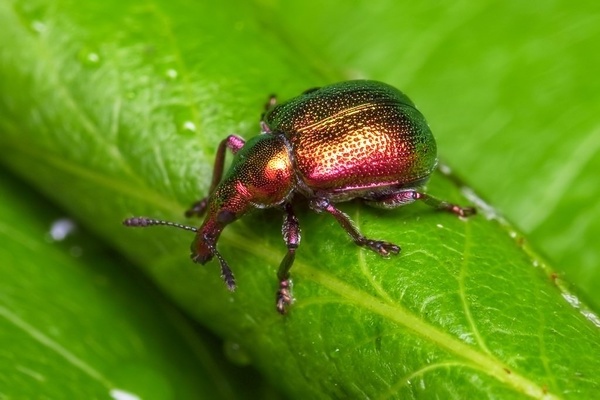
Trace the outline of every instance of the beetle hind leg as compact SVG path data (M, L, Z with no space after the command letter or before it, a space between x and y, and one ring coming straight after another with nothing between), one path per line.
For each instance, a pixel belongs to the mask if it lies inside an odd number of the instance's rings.
M414 191L414 195L416 200L422 200L427 204L437 209L445 211L450 212L460 217L467 217L475 214L477 210L473 207L463 207L437 198L424 193Z
M353 224L348 215L347 215L332 205L329 200L317 198L310 201L310 207L317 212L327 212L332 215L349 235L357 245L368 248L373 251L385 257L386 257L392 254L398 254L401 250L399 246L393 243L377 240L370 239L361 234L359 230Z
M467 217L475 214L477 210L473 207L463 207L437 198L425 193L412 189L406 189L374 200L366 201L369 205L380 208L396 208L413 202L419 200L430 206L439 210L450 212L460 217Z

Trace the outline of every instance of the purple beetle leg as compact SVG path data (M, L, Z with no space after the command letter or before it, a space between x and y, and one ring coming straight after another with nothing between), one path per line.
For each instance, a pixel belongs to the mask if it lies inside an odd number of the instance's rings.
M215 159L211 184L209 191L209 195L213 192L216 186L220 183L223 173L226 149L230 149L234 155L242 148L245 143L244 139L236 135L229 135L228 137L221 141L218 147ZM190 208L184 213L187 218L194 216L201 217L205 212L208 202L209 196L207 196L202 199L192 204Z
M369 239L362 235L354 225L347 215L333 206L328 199L317 198L310 201L310 207L317 212L327 212L333 216L347 233L348 233L356 244L360 246L366 247L378 253L383 256L388 256L391 254L396 254L400 252L400 247L392 243L378 240Z
M282 234L288 250L286 255L280 264L278 271L279 289L276 295L276 309L281 314L286 314L286 306L292 303L290 274L289 273L295 258L295 253L301 239L299 223L297 218L294 213L290 203L286 203L284 207L285 214L282 229Z
M367 202L369 205L381 208L395 208L420 200L437 209L450 212L462 217L466 217L476 213L476 209L473 207L462 207L458 205L444 201L432 196L413 189L406 189L372 201Z
M414 195L415 199L424 201L427 204L437 209L445 211L450 212L460 217L467 217L475 214L477 210L473 207L462 207L458 205L442 200L424 193L414 191Z

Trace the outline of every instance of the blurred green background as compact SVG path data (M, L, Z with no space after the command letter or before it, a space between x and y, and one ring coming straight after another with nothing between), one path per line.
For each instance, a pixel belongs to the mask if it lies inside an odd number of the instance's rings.
M443 348L396 338L394 355L407 368L401 373L383 370L376 344L329 369L344 334L351 341L394 329L369 315L332 308L336 317L310 309L283 320L271 309L276 267L285 250L279 234L280 214L270 211L239 222L224 238L223 251L242 283L235 298L226 293L213 263L201 268L187 261L189 234L161 231L125 232L118 222L133 213L180 220L184 208L207 190L217 140L233 132L249 137L256 133L263 104L271 92L286 100L307 88L347 79L366 78L386 81L407 93L426 117L438 141L439 155L468 186L511 222L510 230L525 249L523 258L481 280L473 275L474 296L485 304L485 286L520 279L519 271L532 260L545 267L537 281L529 275L489 301L532 304L531 330L563 320L560 313L587 314L587 322L572 322L581 346L572 350L574 364L593 370L589 356L597 355L600 270L600 209L598 180L600 139L598 108L600 101L600 5L562 1L506 2L327 2L229 1L219 5L180 1L78 3L39 1L5 1L0 6L0 126L2 270L0 289L0 398L62 397L118 398L113 389L122 387L142 398L333 397L435 397L544 395L544 387L559 396L580 398L598 388L598 380L559 363L547 344L548 361L543 372L515 360L517 347L488 344L494 357L517 369L532 382L506 381L494 372L471 375L471 366L446 357ZM337 277L368 292L373 284L375 296L393 292L391 302L405 303L412 314L460 340L485 350L475 330L462 337L459 323L427 309L433 293L443 297L445 285L436 274L414 271L423 248L437 252L440 272L449 262L440 241L461 250L461 235L473 234L474 266L488 267L490 259L520 258L486 223L485 212L469 225L427 213L425 207L386 214L352 205L345 208L366 232L387 237L396 234L414 268L400 271L408 278L389 289L390 263L359 252L359 264L382 271L363 287L351 271ZM334 296L317 283L325 260L350 260L358 254L333 222L302 210L303 241L297 275L297 309ZM73 255L72 246L48 241L44 233L58 216L66 216L82 227L74 238L85 256ZM423 388L401 383L412 382L429 359L447 362ZM429 187L436 194L467 203L457 189L436 174ZM534 288L556 283L569 289L536 308ZM479 321L509 326L525 316L489 311ZM141 268L167 295L161 294L133 272L132 263ZM333 331L327 344L326 327L365 325L365 331ZM345 370L363 361L367 367L355 377ZM233 367L223 360L223 353L237 364L251 364L259 369ZM219 338L199 331L193 319L209 327ZM115 364L123 364L123 385L114 377ZM437 241L436 224L444 224L449 234ZM580 379L569 392L560 379L576 379ZM491 338L497 333L491 328L480 335ZM172 300L186 309L182 315Z

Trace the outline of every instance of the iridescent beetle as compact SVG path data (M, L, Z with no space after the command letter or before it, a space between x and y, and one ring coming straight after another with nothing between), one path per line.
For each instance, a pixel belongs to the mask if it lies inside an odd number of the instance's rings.
M288 250L278 269L279 289L276 295L276 309L283 314L292 301L290 290L290 272L300 240L299 223L294 213L292 200L295 194L305 195L312 210L331 214L357 245L366 247L384 256L399 253L400 247L392 243L367 238L360 233L346 214L335 207L335 203L359 198L376 207L393 208L420 200L434 207L464 217L474 214L474 207L462 207L435 198L419 190L429 178L437 163L437 153L435 140L424 118L407 96L389 85L377 81L358 80L338 83L306 91L299 96L281 104L271 101L261 123L261 134L247 141L236 135L230 135L221 142L217 151L209 195L196 203L185 213L189 217L206 215L200 228L142 217L129 218L123 222L126 226L143 227L154 225L165 225L193 231L196 235L191 248L193 261L203 264L215 257L219 260L222 278L232 292L236 286L232 270L216 248L222 229L251 210L257 208L280 207L284 213L282 233ZM227 173L223 175L226 148L236 155Z

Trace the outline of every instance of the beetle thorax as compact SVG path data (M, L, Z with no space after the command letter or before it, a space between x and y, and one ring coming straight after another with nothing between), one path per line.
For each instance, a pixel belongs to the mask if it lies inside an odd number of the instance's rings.
M226 210L234 213L238 217L250 208L266 208L280 205L290 197L294 184L294 178L293 165L286 138L279 135L263 134L249 140L236 155L229 170L211 197L219 211Z

